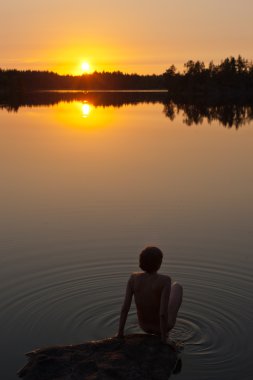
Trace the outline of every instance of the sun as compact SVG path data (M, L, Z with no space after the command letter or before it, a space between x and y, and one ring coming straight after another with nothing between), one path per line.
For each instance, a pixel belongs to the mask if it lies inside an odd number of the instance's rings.
M89 63L90 62L84 61L86 62L82 62L81 66L83 74L84 73L90 73L91 71L91 67Z

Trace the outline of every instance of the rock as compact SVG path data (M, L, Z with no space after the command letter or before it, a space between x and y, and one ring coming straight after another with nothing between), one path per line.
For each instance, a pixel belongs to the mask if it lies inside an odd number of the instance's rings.
M153 335L143 334L133 334L124 337L123 339L115 338L110 338L98 341L92 341L83 344L51 347L35 350L26 354L29 361L25 367L18 372L18 375L25 380L152 380L167 380L169 377L177 361L177 354L171 346L162 344L159 338Z

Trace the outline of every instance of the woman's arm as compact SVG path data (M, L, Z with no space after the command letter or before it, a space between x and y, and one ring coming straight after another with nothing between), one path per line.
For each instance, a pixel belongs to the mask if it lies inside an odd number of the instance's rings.
M117 336L119 337L123 337L124 335L124 329L128 314L131 304L133 294L133 290L132 281L133 277L131 276L128 281L126 289L125 297L122 308L121 309L120 319L119 323L119 327Z

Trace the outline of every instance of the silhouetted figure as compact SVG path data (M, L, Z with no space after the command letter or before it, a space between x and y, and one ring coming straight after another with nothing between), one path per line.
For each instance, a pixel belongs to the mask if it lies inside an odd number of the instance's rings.
M182 302L183 290L182 286L178 283L171 284L171 278L166 275L157 274L162 262L163 255L160 249L156 247L146 247L141 253L139 259L139 265L143 272L133 273L128 280L124 302L121 311L118 334L118 337L124 337L124 329L133 296L135 300L139 324L142 330L151 334L159 335L163 343L167 343L169 332L175 325L177 314Z

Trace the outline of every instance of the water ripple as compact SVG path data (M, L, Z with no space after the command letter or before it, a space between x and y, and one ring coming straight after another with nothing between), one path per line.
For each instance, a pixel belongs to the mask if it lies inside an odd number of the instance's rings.
M237 373L238 362L247 369L251 364L249 345L245 340L249 332L247 330L252 318L249 306L251 299L250 274L246 265L238 271L231 264L222 265L215 261L198 263L186 260L183 267L175 260L170 260L170 272L183 283L185 290L184 302L175 327L171 333L171 338L183 341L185 346L184 354L198 362L192 373L188 368L188 378L200 375L201 379L210 378L220 378ZM63 330L74 336L89 334L96 338L116 332L120 308L128 273L132 268L130 259L108 262L84 261L69 265L45 268L36 274L30 273L23 282L21 278L9 280L1 306L7 329L16 324L33 334L39 329L45 330L48 324L60 325ZM130 310L127 332L140 331L137 322L134 308Z

